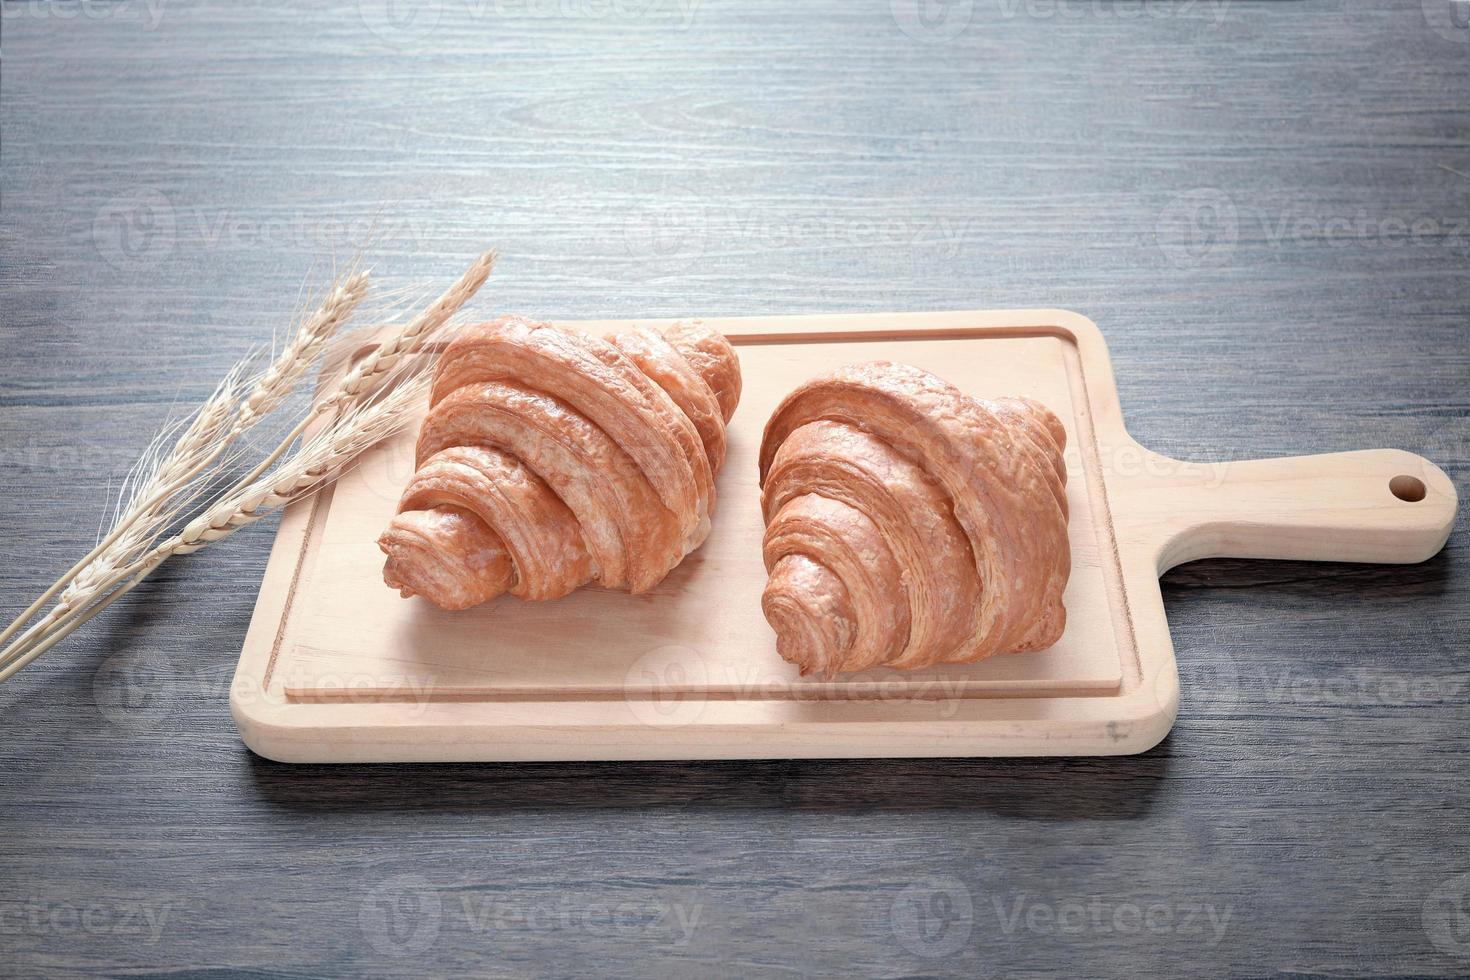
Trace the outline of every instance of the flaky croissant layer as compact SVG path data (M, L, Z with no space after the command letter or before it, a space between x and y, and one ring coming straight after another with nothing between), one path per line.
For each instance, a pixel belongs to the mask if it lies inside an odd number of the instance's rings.
M921 369L888 361L846 367L799 387L785 399L767 423L760 456L765 563L770 577L762 599L763 612L775 631L779 653L806 673L829 675L881 666L905 669L975 661L1003 652L1041 649L1055 643L1066 625L1062 596L1070 573L1063 424L1046 408L1025 398L975 399Z
M725 337L698 323L678 324L664 332L639 327L604 339L514 316L467 328L447 347L436 367L430 410L418 437L416 471L399 503L399 512L378 542L387 557L383 580L406 597L421 595L445 609L465 609L507 592L529 601L559 598L590 582L640 593L658 584L708 533L715 502L714 478L725 458L725 426L738 404L741 382L738 359Z

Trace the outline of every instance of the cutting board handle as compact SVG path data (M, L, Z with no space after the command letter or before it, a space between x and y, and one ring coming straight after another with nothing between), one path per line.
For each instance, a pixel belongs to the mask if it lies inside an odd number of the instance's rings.
M1128 475L1128 523L1156 542L1159 571L1193 560L1220 557L1395 563L1416 563L1430 558L1444 546L1454 522L1457 506L1456 487L1441 469L1423 457L1397 449L1374 450L1211 464L1186 463L1148 452L1147 464Z

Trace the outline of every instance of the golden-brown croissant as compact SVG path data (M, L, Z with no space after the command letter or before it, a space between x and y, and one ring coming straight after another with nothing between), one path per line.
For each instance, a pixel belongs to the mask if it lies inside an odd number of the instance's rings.
M1058 418L1041 405L1024 398L974 399L926 371L900 363L872 362L843 368L796 388L779 406L766 426L760 457L765 563L770 577L761 602L782 656L808 673L830 674L876 667L917 668L944 662L972 662L1003 652L1042 649L1057 641L1066 623L1062 597L1070 571L1064 462L1065 432Z
M606 340L514 316L465 329L447 348L437 364L428 415L419 433L415 472L400 502L399 512L378 542L387 557L383 580L406 596L421 595L445 609L465 609L507 592L528 600L556 599L590 582L641 593L655 586L706 537L714 507L714 476L725 459L725 425L738 403L741 387L738 358L724 336L697 323L679 324L664 332L639 327Z

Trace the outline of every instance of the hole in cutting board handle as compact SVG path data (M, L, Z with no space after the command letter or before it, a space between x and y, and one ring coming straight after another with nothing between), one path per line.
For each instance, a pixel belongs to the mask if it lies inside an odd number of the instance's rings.
M1389 488L1395 497L1405 502L1418 502L1424 500L1427 491L1425 483L1417 477L1406 475L1399 475L1389 480Z

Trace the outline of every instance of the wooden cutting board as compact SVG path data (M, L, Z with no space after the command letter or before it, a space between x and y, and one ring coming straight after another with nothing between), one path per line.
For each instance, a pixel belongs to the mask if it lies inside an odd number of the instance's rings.
M711 538L652 593L640 596L589 588L554 603L526 603L507 597L466 612L446 613L384 587L377 541L411 472L416 427L374 449L335 487L288 510L282 520L232 687L231 709L247 746L269 758L295 762L482 761L1119 754L1141 752L1163 739L1177 714L1178 678L1157 576L1176 563L1215 556L1406 563L1426 560L1445 544L1458 505L1454 486L1440 469L1417 455L1390 449L1280 459L1206 464L1175 461L1138 446L1125 431L1105 343L1095 324L1072 312L1041 310L706 320L737 345L745 391L729 430L730 449ZM917 364L976 396L1026 395L1049 406L1067 426L1072 577L1065 596L1069 626L1050 650L912 672L881 669L833 680L803 678L779 657L758 603L765 582L756 459L765 420L783 396L805 379L842 364L880 358ZM599 333L630 325L609 321L566 324Z

